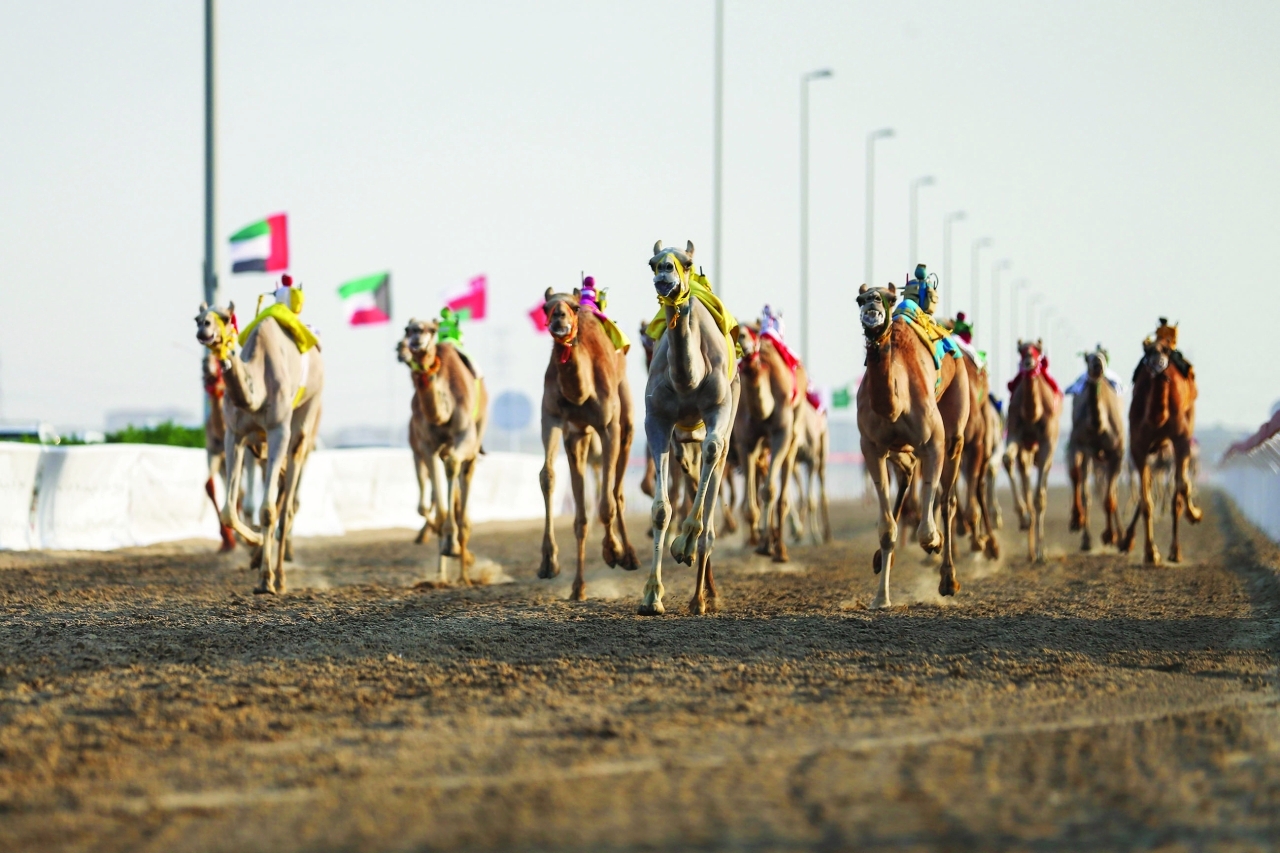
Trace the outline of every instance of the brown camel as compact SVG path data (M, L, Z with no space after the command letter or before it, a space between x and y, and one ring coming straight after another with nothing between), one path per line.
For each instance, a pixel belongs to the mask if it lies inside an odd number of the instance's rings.
M1068 454L1073 493L1070 529L1082 531L1081 550L1090 551L1093 545L1089 521L1089 471L1092 464L1095 479L1104 491L1104 513L1106 524L1102 537L1102 544L1118 546L1121 526L1118 508L1118 481L1123 465L1125 444L1122 403L1119 395L1104 375L1107 353L1099 345L1093 352L1085 353L1086 373L1083 389L1073 397L1072 426L1068 444Z
M798 526L797 539L802 538L804 529L808 529L815 544L831 543L832 539L826 483L826 472L829 449L829 427L826 413L815 408L806 398L800 409L796 432L795 470L797 488Z
M1048 373L1047 358L1043 355L1043 341L1027 342L1019 340L1020 367L1018 376L1009 384L1011 392L1007 425L1008 434L1004 465L1010 480L1021 528L1028 531L1028 557L1038 564L1044 562L1044 517L1047 500L1047 481L1058 439L1062 394ZM1035 492L1031 492L1029 469L1033 464L1037 474ZM1016 464L1020 481L1014 481L1013 468Z
M657 242L649 263L662 313L663 334L657 343L646 386L645 436L656 467L655 497L652 512L654 535L653 563L639 610L641 615L663 614L661 572L663 546L671 517L670 492L672 447L678 425L700 440L699 478L691 512L670 548L675 562L696 565L696 578L688 610L696 616L717 608L717 598L710 562L715 536L714 504L719 491L740 394L740 383L734 366L733 320L712 292L705 278L693 272L694 244L688 241L686 250L665 249Z
M918 462L923 486L921 519L916 537L927 554L941 551L939 594L951 596L961 587L955 575L952 537L956 505L955 492L970 402L968 376L958 360L946 354L937 368L933 354L904 318L895 319L891 313L898 296L895 287L871 288L862 284L857 300L866 343L866 372L857 394L857 415L862 452L877 493L880 511L879 544L872 566L882 576L872 608L890 607L889 581L897 540L897 512L901 507L901 488L897 507L890 507L887 465L893 455L910 453ZM934 507L941 500L943 527L941 534L936 526Z
M784 531L789 509L787 492L798 449L797 431L802 429L802 407L809 407L804 392L807 380L803 366L798 364L793 374L770 338L742 332L740 325L738 339L744 353L740 363L742 412L749 419L743 434L758 434L756 446L748 445L748 456L754 458L760 443L766 444L769 452L768 474L762 486L764 511L759 523L757 554L772 555L775 562L788 561ZM748 466L747 492L752 493L754 466Z
M482 448L487 419L487 390L483 379L478 377L452 343L437 341L439 321L410 319L397 350L398 359L411 368L415 389L409 436L420 488L420 512L426 520L419 542L438 519L439 545L438 584L447 581L446 557L459 558L461 583L471 585L468 569L475 559L468 549L471 531L467 505L475 465ZM425 495L428 479L432 487L434 510L426 508Z
M1143 517L1145 525L1145 563L1158 564L1162 561L1154 542L1151 458L1167 442L1173 449L1175 486L1172 504L1172 538L1170 562L1181 562L1182 556L1179 535L1179 519L1184 511L1191 524L1202 520L1202 511L1194 502L1188 470L1192 449L1197 391L1194 371L1176 348L1176 334L1164 335L1165 329L1173 329L1163 322L1156 338L1144 341L1144 355L1135 372L1133 394L1129 412L1131 459L1139 474L1140 500L1119 549L1127 554L1132 549L1139 515Z
M234 303L225 311L202 304L196 319L198 341L218 355L226 386L222 409L226 426L225 447L229 479L220 519L250 544L261 549L253 560L260 565L261 577L254 593L283 593L286 587L283 564L297 507L297 489L307 459L318 432L325 370L318 346L310 345L304 352L270 309L254 321L258 324L246 334L242 349L229 318L234 315ZM261 530L254 530L240 519L238 510L246 445L265 435L267 462L264 480L266 495L260 510Z
M545 500L545 519L540 578L552 578L559 573L553 526L554 467L558 444L562 439L568 459L576 510L574 528L577 541L577 571L572 590L573 600L586 600L586 585L584 580L587 516L584 483L592 434L599 436L602 455L602 479L599 494L598 517L604 528L603 559L607 565L632 571L639 568L638 559L628 539L624 520L625 506L623 479L635 430L624 354L617 350L593 311L581 311L577 294L556 293L549 287L544 296L544 310L554 342L544 381L541 422L545 461L540 480Z
M215 490L215 478L221 478L225 489L227 477L225 446L225 422L222 409L226 386L220 361L212 351L206 351L202 364L203 384L207 399L205 425L206 452L208 467L208 476L205 486L206 493L213 504L216 512L220 512ZM220 522L221 552L229 552L236 548L235 534L231 525Z
M999 559L999 546L994 531L987 479L991 472L991 461L998 450L999 432L992 436L993 418L997 429L999 421L989 397L989 375L986 367L979 368L972 356L965 352L963 360L969 383L970 395L970 416L967 421L964 436L964 448L961 461L961 471L966 483L965 510L961 513L970 536L972 552L984 552L989 559Z

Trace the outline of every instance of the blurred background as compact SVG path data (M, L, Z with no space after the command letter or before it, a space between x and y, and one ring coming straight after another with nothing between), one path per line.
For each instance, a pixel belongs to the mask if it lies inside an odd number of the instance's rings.
M412 386L392 347L408 317L430 315L476 274L488 277L489 317L466 327L466 341L496 394L517 389L537 401L551 342L527 318L546 288L571 289L584 271L609 290L609 314L630 334L656 309L647 262L654 241L697 244L697 257L739 319L755 318L764 302L783 308L790 340L799 348L801 75L830 68L832 77L809 82L811 373L828 390L859 377L863 356L852 296L864 279L868 133L892 127L894 135L875 142L873 282L902 281L917 259L942 274L943 217L954 211L952 275L941 283L954 309L969 310L977 284L987 309L999 290L1005 325L1012 287L1038 302L1025 334L1048 333L1052 368L1064 385L1081 370L1077 350L1102 342L1126 380L1159 316L1180 322L1182 347L1197 367L1203 455L1266 419L1280 391L1280 373L1272 369L1272 249L1280 217L1280 112L1273 107L1280 82L1280 7L1273 3L766 2L723 3L723 249L718 270L712 266L716 2L255 2L217 3L218 270L222 292L246 313L275 276L230 274L226 237L277 210L289 213L291 272L308 290L303 317L322 333L327 375L323 435L330 446L403 442ZM204 404L192 318L202 297L204 14L202 3L134 0L109 4L0 2L0 419L85 435L165 420L198 424ZM348 328L335 290L339 283L385 269L392 271L392 323ZM491 436L497 449L536 448L536 404L529 429ZM855 449L851 408L832 413L835 450ZM936 181L918 184L918 252L909 255L909 188L925 175ZM639 346L630 356L632 393L644 390ZM1005 367L1012 364L1012 327L1002 333Z

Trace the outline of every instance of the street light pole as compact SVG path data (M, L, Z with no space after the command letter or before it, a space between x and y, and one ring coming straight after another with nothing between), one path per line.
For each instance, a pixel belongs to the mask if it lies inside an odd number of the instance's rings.
M1010 341L1012 342L1018 340L1020 336L1018 329L1020 319L1019 314L1019 294L1026 287L1027 281L1024 277L1014 281L1011 286L1010 325L1011 336Z
M809 261L809 83L813 80L830 78L834 73L829 69L820 69L804 74L801 79L800 128L801 137L800 152L800 280L801 358L804 365L809 365L809 288L808 283Z
M722 265L722 211L723 127L723 32L724 0L716 0L715 11L715 69L714 92L714 167L713 192L713 276L711 280L714 292L723 297L723 283L721 279Z
M966 216L965 212L961 210L952 212L945 215L943 221L944 232L943 249L943 272L942 287L943 317L953 317L951 292L954 288L954 283L951 276L952 269L951 258L951 231L953 222L964 220Z
M912 270L919 261L918 232L918 195L920 187L927 187L936 185L936 179L931 174L913 179L910 184L909 199L909 259L907 269Z
M980 292L979 254L981 249L992 245L992 240L988 236L972 241L971 248L971 273L970 284L972 305L971 306L973 333L976 348L981 349L976 342L982 337L989 337L980 322L980 307L981 303Z
M1042 300L1041 294L1032 294L1028 301L1027 310L1027 323L1028 333L1030 338L1036 338L1040 336L1037 331L1038 325L1036 322L1036 313L1035 309Z
M882 128L868 134L866 148L866 184L865 193L866 199L865 232L865 260L864 279L868 286L875 286L873 264L874 222L874 152L876 140L894 137L894 130L890 128Z
M203 289L205 302L212 307L218 303L218 288L216 268L214 238L216 203L215 164L215 68L214 57L215 35L215 0L204 0L205 42L205 97L204 101L205 121L205 148L204 171L205 184Z
M1000 292L999 275L1002 271L1009 269L1012 262L1006 258L994 263L992 269L992 351L988 359L992 367L991 374L998 382L1001 376L999 368L1003 361L999 327L1000 322L999 299Z

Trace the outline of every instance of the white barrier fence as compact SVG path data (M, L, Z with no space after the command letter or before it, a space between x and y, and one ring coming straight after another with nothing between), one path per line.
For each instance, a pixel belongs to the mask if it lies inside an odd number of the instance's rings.
M1233 455L1217 472L1214 478L1215 484L1230 496L1244 515L1273 541L1280 541L1280 449L1273 446L1274 438L1246 454Z
M105 445L61 447L0 443L0 549L102 550L185 539L218 539L218 517L203 488L208 474L203 450L149 445ZM310 458L300 486L300 506L294 529L298 536L340 535L355 530L420 526L417 483L410 450L402 448L318 450ZM473 522L542 518L544 510L538 476L543 459L527 454L488 453L478 461L468 505ZM562 457L557 471L555 507L563 507L568 488L567 468Z

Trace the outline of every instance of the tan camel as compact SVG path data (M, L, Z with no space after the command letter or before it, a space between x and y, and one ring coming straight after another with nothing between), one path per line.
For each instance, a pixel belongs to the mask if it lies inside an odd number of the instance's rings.
M1085 353L1086 375L1083 389L1073 397L1072 427L1068 443L1068 454L1073 493L1070 529L1082 531L1081 550L1090 551L1093 546L1089 520L1089 471L1092 464L1095 478L1104 492L1104 513L1106 524L1102 537L1102 544L1118 546L1121 526L1118 507L1118 481L1123 466L1125 445L1122 402L1119 395L1105 376L1106 354L1099 345L1093 352Z
M228 321L234 310L233 302L225 312L202 303L196 319L198 341L217 353L227 388L222 407L226 425L225 448L229 478L220 519L253 546L260 546L260 581L254 593L283 593L286 588L283 563L297 506L296 495L303 469L318 432L325 369L318 346L311 346L304 354L284 327L271 315L263 317L247 335L242 348ZM264 484L266 493L260 512L261 533L241 521L238 510L246 444L264 435L268 452Z
M475 559L468 549L471 531L467 509L470 486L476 461L482 449L487 419L488 398L484 380L476 376L452 343L436 341L439 321L410 319L398 350L398 359L410 367L416 384L409 435L420 487L420 512L426 519L422 536L437 518L439 523L438 584L447 582L447 557L459 559L461 582L470 586L469 567ZM435 509L424 512L426 481L430 478Z
M826 472L829 449L829 428L826 413L818 410L806 399L799 410L796 429L794 467L797 489L798 522L797 539L802 538L804 530L808 529L815 544L831 543L832 539L826 483Z
M740 383L734 367L733 320L716 299L704 277L693 274L693 243L688 241L686 250L664 249L658 241L649 264L660 304L665 330L657 344L646 386L646 436L656 469L655 496L653 507L654 549L653 563L639 611L643 615L663 614L661 572L663 545L671 516L670 495L672 446L677 425L701 438L699 483L691 512L671 546L672 557L679 563L693 564L696 556L696 578L689 611L698 616L718 607L710 560L715 536L714 503L719 491L740 393Z
M789 512L787 491L798 449L797 432L801 429L802 407L809 407L803 390L808 385L804 367L799 365L793 373L768 337L746 334L740 325L738 339L744 354L740 363L742 412L750 419L744 432L759 433L757 446L749 446L748 456L755 457L760 441L767 445L769 453L768 476L762 484L764 511L759 523L757 553L772 556L776 562L788 561L784 531L785 521ZM752 493L754 466L748 466L747 491Z
M1155 338L1144 341L1144 355L1135 372L1133 392L1129 413L1131 459L1139 474L1140 498L1137 509L1120 545L1120 550L1126 553L1132 550L1138 518L1142 515L1145 525L1145 563L1158 564L1162 561L1154 540L1150 457L1168 443L1173 449L1175 486L1172 504L1172 538L1170 562L1180 562L1182 558L1179 534L1179 520L1184 511L1190 523L1198 523L1203 517L1201 509L1195 505L1188 469L1192 455L1197 388L1193 369L1176 348L1176 327L1170 327L1163 320Z
M979 368L973 357L966 352L963 359L968 378L970 393L970 416L967 421L964 436L964 448L961 461L961 473L966 483L965 509L962 516L970 536L972 552L984 552L989 559L999 559L999 545L993 529L993 518L990 504L991 490L987 488L987 478L991 475L993 458L998 451L999 433L991 434L993 427L998 431L999 419L989 398L989 376L986 367Z
M206 405L205 432L208 475L205 486L205 490L216 512L220 512L215 490L215 479L221 478L225 489L226 484L225 423L222 409L226 386L220 361L212 351L206 351L202 364L203 384L207 399ZM225 553L235 549L236 543L234 531L231 525L220 522L221 545L219 550Z
M888 465L894 454L911 454L918 462L923 491L917 540L927 554L941 551L939 594L950 597L961 587L955 576L952 538L956 505L955 492L970 402L968 376L958 360L947 354L936 367L934 355L903 318L894 319L891 312L898 296L895 287L871 288L862 284L857 300L866 343L866 372L857 392L857 415L862 452L878 496L880 549L874 554L873 569L882 575L872 608L890 607L889 579L897 541L897 513L901 508L903 490L900 486L898 507L889 506ZM939 533L934 513L935 501L941 501L943 528Z
M558 444L563 441L569 464L572 491L575 499L575 534L577 542L577 569L571 597L580 601L586 599L585 568L587 512L584 484L592 436L600 436L602 481L598 493L598 517L604 528L603 559L607 565L633 571L640 567L625 528L623 480L634 434L632 403L626 375L625 355L617 350L593 311L581 311L577 294L556 293L549 287L544 295L544 310L554 342L544 380L541 421L545 460L540 479L544 496L545 516L540 578L551 578L560 574L553 525L554 467Z
M670 500L674 510L674 526L678 529L691 510L693 497L697 487L697 474L701 467L699 445L692 432L677 427L674 436L674 444L679 470L672 478ZM656 468L652 454L648 453L646 442L645 468L640 485L641 492L652 499L655 495ZM651 366L656 342L648 333L649 321L642 321L640 327L640 338L644 349L646 376ZM736 524L726 506L727 529L736 529ZM652 528L647 530L647 537L652 538Z
M1062 393L1049 375L1042 341L1031 342L1018 340L1020 359L1019 375L1009 383L1011 393L1007 423L1007 447L1004 457L1004 465L1010 480L1021 528L1028 532L1028 558L1037 563L1045 562L1044 539L1044 518L1047 501L1047 482L1058 440ZM1032 493L1029 472L1033 466L1037 473L1036 484ZM1015 482L1013 471L1015 464L1019 475Z

